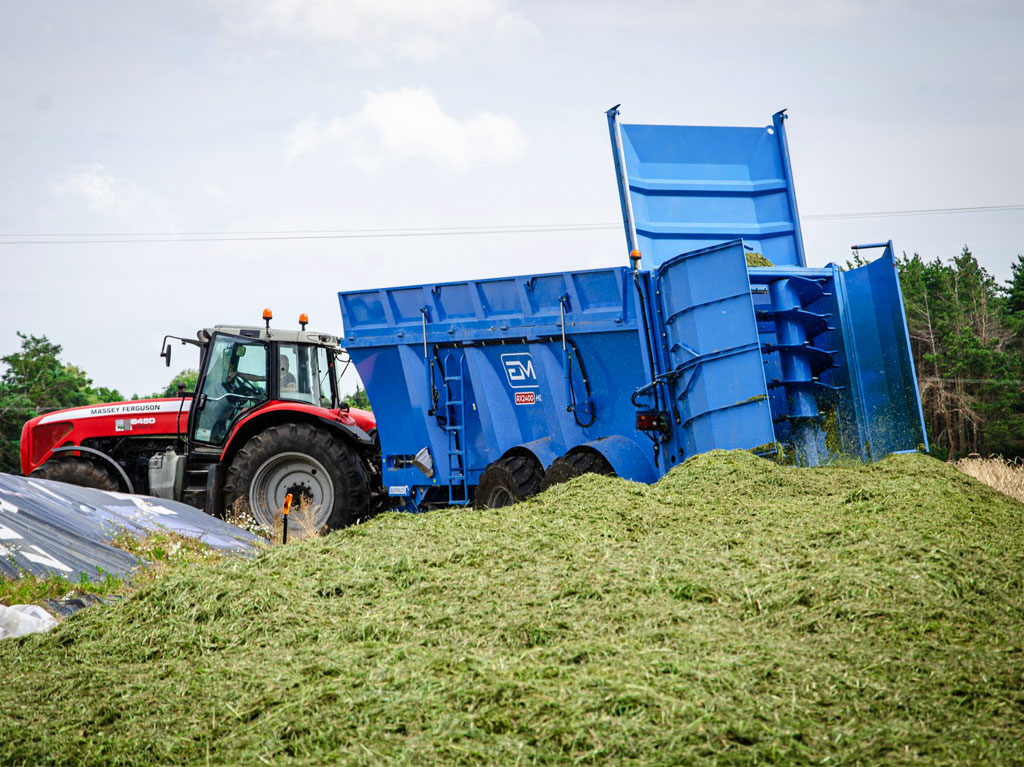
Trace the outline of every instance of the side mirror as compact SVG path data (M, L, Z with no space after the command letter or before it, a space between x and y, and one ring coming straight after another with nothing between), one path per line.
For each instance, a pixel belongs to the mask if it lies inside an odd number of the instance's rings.
M170 343L167 343L164 349L160 354L161 357L165 359L165 363L168 368L171 364L171 358L172 348Z

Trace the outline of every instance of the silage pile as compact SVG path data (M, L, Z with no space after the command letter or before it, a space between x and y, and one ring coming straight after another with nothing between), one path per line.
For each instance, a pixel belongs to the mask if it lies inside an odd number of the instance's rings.
M693 459L651 488L604 477L587 476L508 510L390 514L341 533L272 550L256 560L214 563L161 578L117 605L82 611L49 635L0 644L0 764L310 763L411 764L766 763L1015 764L1024 757L1024 507L927 456L899 456L869 467L783 468L744 453L715 453Z

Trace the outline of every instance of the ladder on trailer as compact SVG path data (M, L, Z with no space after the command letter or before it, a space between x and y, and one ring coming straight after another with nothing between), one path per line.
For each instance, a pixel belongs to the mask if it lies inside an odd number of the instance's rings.
M466 428L465 356L449 350L442 363L442 368L446 399L445 404L446 423L445 428L448 438L447 450L449 477L448 481L449 501L450 505L466 505L469 501L469 491L467 471Z

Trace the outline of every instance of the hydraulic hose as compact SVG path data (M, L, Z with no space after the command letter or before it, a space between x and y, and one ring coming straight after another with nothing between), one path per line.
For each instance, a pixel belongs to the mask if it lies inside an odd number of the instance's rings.
M633 274L633 279L639 298L641 315L649 362L650 374L652 383L656 383L656 372L654 360L653 347L650 335L650 327L647 314L646 301L641 284L638 270L634 269ZM654 410L660 410L660 402L657 385L653 386Z

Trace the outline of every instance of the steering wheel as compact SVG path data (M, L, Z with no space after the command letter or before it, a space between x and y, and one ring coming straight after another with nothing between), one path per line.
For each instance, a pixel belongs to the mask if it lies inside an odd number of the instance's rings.
M225 380L226 388L230 393L250 399L260 399L265 395L262 389L238 373L229 373Z

